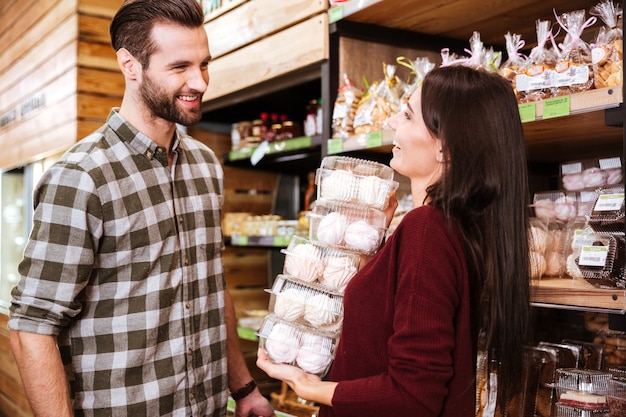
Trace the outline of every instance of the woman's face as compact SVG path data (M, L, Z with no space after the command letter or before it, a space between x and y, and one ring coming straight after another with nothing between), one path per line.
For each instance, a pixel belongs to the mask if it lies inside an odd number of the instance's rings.
M395 171L424 186L424 189L438 180L441 174L443 157L441 140L433 136L426 128L421 111L421 88L418 88L412 95L405 109L388 120L388 124L395 132L393 155L390 165Z

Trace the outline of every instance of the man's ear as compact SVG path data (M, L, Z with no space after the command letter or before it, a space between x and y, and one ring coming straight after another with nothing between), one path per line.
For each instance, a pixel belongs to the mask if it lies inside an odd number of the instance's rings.
M125 78L129 79L136 80L138 76L141 72L141 65L131 53L125 48L120 48L116 53L117 57L117 61L120 68Z

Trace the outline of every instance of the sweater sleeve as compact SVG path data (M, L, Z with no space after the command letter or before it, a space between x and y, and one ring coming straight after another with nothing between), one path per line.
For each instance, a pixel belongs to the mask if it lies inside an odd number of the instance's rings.
M337 386L333 399L333 411L336 416L364 416L399 415L439 416L449 394L449 384L455 372L455 350L457 342L457 316L464 291L463 287L467 281L464 260L457 237L447 233L440 214L431 207L415 215L415 210L407 215L385 247L369 272L380 273L382 268L387 270L387 279L393 282L387 307L391 321L386 348L387 361L386 370L376 375L341 381Z

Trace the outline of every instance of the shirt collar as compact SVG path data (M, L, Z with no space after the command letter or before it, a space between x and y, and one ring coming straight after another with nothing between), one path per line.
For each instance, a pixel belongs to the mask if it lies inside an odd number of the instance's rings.
M167 156L167 150L162 146L157 145L153 140L138 130L119 114L119 108L112 108L107 119L107 123L117 135L122 140L126 142L140 154L144 155L149 159L158 158L158 155L165 153ZM180 143L180 131L176 128L171 148L174 153L177 150Z

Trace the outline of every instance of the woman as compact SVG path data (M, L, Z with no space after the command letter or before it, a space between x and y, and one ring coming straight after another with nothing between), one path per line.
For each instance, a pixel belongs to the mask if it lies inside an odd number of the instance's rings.
M523 132L516 100L509 82L496 75L460 66L436 68L428 74L403 111L388 121L395 134L391 168L410 179L414 208L408 213L376 255L353 277L345 291L343 331L334 362L326 381L304 373L296 367L273 364L261 349L257 364L271 376L286 381L299 396L321 404L320 416L435 416L458 417L473 416L475 412L475 375L479 328L482 332L480 349L490 353L490 360L498 364L498 402L501 408L518 390L529 319L527 220L528 193Z

